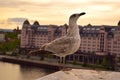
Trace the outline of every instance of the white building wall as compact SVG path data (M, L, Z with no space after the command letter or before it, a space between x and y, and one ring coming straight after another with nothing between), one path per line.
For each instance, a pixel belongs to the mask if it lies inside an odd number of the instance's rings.
M5 42L5 34L4 33L0 33L0 42Z

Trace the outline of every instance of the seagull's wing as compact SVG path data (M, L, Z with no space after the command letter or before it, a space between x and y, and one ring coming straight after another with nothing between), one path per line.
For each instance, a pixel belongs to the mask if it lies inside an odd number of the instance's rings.
M62 37L60 38L59 38L45 45L45 50L55 53L59 54L60 53L66 53L64 52L69 51L70 47L72 47L72 45L71 44L75 41L71 39L74 39L70 37Z

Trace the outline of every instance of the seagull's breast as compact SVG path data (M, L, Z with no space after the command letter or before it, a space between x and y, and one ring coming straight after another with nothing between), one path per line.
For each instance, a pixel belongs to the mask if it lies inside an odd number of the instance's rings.
M67 47L62 50L63 52L61 53L69 55L74 53L75 52L79 49L80 43L81 39L80 41L80 35L79 37L77 36L73 36L71 37L67 39L69 39L68 42L68 46L65 46ZM64 47L64 44L63 45Z
M71 46L71 54L75 52L79 49L81 40L80 41L80 37L76 37L78 36L74 37L73 42Z
M59 44L59 48L58 46L56 46L57 48L55 50L55 55L64 56L69 55L74 53L79 49L80 43L80 38L74 37L72 37L68 38L67 36L67 40L64 44L64 42L60 44L62 45Z

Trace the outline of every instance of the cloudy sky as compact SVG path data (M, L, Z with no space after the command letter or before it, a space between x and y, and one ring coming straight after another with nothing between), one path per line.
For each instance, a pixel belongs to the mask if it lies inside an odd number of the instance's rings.
M78 24L81 25L86 25L90 23L90 24L95 25L117 25L117 24L120 19L120 0L0 0L0 28L12 29L16 28L16 26L22 27L22 24L25 19L28 19L32 25L35 20L37 20L42 25L53 24L58 25L62 25L66 23L68 24L68 20L70 15L73 13L86 12L86 15L81 17L82 18L78 20Z

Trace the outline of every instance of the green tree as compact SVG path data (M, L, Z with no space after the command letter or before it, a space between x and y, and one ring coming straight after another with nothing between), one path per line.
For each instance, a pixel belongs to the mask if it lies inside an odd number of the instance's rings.
M109 67L109 61L105 58L104 58L101 64L102 64L102 66L106 69L110 68Z
M14 32L10 33L6 33L5 35L6 39L11 39L8 41L0 44L0 51L2 52L11 51L15 50L15 49L19 44L20 46L20 41L17 37L18 33Z

